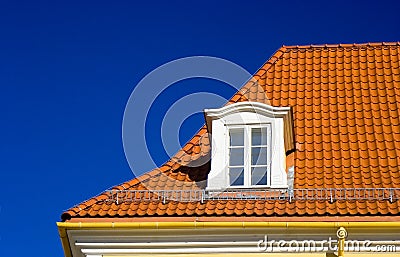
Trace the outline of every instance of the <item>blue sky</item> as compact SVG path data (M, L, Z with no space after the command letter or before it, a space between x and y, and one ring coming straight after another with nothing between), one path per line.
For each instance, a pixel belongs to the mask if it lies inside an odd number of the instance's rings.
M142 3L131 1L113 3L109 1L62 2L58 1L4 1L0 2L0 113L1 117L0 136L0 178L3 195L0 199L0 256L22 255L37 256L64 256L55 223L59 218L62 211L116 184L131 179L133 175L125 158L121 137L122 121L125 105L133 89L145 75L164 63L183 57L201 55L214 56L230 60L253 73L282 45L290 45L392 41L400 41L400 17L398 13L400 6L397 1L283 1L206 1L173 1ZM157 103L162 112L152 111L148 122L157 130L164 112L171 103L171 97L181 97L194 90L186 90L189 84L203 92L211 92L227 99L233 92L221 83L199 78L178 83L158 98ZM203 124L203 116L196 114L185 120L178 134L182 144ZM160 148L160 134L148 143L157 164L163 163L168 157ZM204 107L217 104L204 100Z

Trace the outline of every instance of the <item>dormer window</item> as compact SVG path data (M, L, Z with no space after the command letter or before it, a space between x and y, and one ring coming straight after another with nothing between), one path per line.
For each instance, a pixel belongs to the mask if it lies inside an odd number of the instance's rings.
M287 188L286 161L286 152L294 149L293 138L292 116L290 107L273 107L262 103L254 102L242 102L229 105L219 109L211 109L205 110L207 125L212 141L211 145L212 149L211 170L208 177L207 184L207 189L213 189L222 190L226 188Z

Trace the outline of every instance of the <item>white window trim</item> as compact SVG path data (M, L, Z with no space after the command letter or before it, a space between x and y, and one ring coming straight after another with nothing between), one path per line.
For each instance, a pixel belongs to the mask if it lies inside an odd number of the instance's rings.
M228 164L227 170L228 178L228 188L236 188L240 189L245 188L261 188L270 187L271 183L271 139L272 135L271 127L271 123L265 123L261 124L253 124L231 125L227 125L227 130L225 142L227 142L226 146L227 150L225 159ZM253 146L251 142L251 130L254 128L267 128L267 144L265 145L267 148L267 165L258 165L261 167L266 166L267 183L263 185L252 185L252 178L251 169L257 165L251 165L251 149ZM244 129L244 185L241 186L237 185L230 185L230 173L229 169L232 167L229 165L230 157L230 135L229 131L233 129ZM263 144L259 146L264 146Z

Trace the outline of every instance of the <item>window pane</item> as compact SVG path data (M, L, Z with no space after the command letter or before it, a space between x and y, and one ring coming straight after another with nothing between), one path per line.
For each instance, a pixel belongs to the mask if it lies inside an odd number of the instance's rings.
M232 129L229 131L230 135L230 146L244 146L244 129L242 128L238 129Z
M232 166L240 166L244 165L244 148L231 148L230 151L230 156L229 165Z
M243 168L230 168L229 171L229 175L230 185L235 186L239 186L244 185L244 172Z
M252 165L267 165L267 147L252 147L251 149L251 153Z
M267 185L267 168L265 167L254 167L256 168L252 168L252 172L251 177L252 185Z
M258 145L267 145L267 128L263 127L265 128L252 128L252 144L253 146Z

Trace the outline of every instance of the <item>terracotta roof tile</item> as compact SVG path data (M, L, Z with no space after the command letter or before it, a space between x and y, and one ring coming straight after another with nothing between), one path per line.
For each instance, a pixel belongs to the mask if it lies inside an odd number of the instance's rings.
M279 49L263 66L246 85L229 100L228 104L243 101L257 101L276 106L289 106L293 107L296 150L291 161L295 167L294 188L321 188L400 187L400 56L400 43L384 43L297 46L285 46ZM107 202L108 196L106 192L66 211L63 215L63 219L78 217L108 217L119 216L208 215L216 216L227 215L288 215L400 215L400 207L398 202L365 200L339 201L319 201L233 200L228 200L182 203L172 201L162 202L137 202L116 204ZM210 154L210 144L206 128L204 125L195 136L170 160L162 166L139 177L114 187L119 190L174 189L202 189L210 167L209 161L197 167L188 167L190 162L199 162Z

